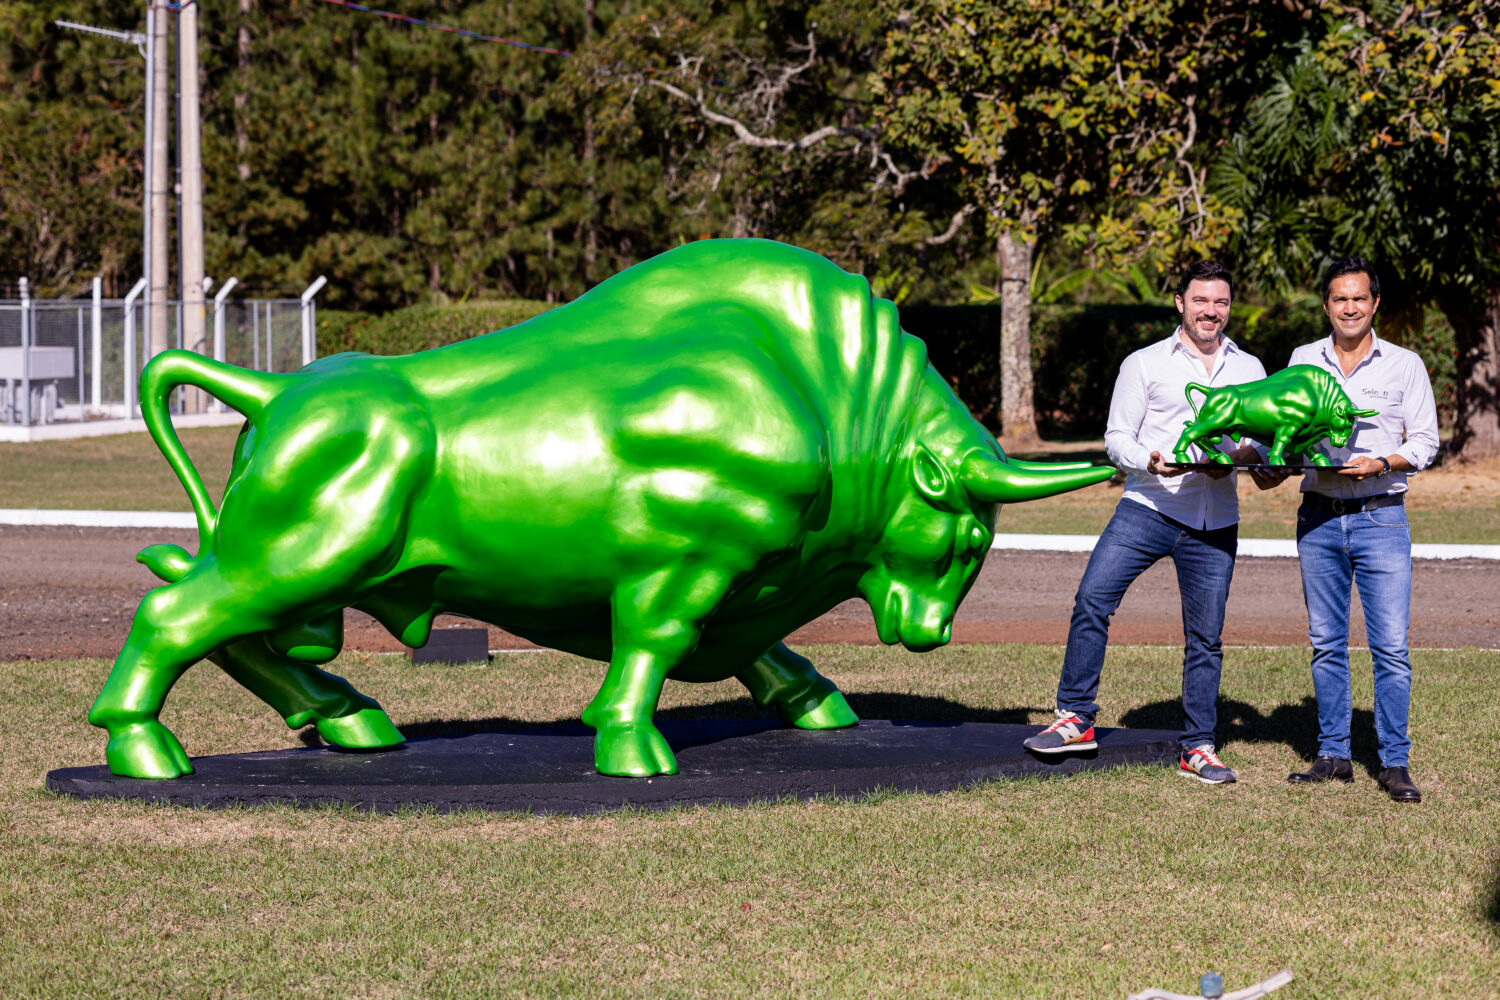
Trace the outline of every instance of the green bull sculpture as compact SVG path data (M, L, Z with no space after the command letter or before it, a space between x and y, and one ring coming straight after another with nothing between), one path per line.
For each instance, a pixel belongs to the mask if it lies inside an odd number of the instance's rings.
M954 613L988 554L997 507L1103 481L1111 468L1010 461L927 362L924 344L901 330L893 304L871 296L867 283L815 254L765 240L720 240L688 244L621 273L570 304L509 329L411 356L330 355L288 375L248 371L175 350L154 358L142 373L142 412L154 438L187 490L199 524L200 552L151 545L138 558L168 583L143 598L122 651L88 718L108 731L107 763L116 774L166 779L192 772L187 755L157 717L171 685L195 661L208 657L298 728L312 723L329 743L354 749L397 746L403 737L376 703L318 667L340 652L344 608L365 610L408 646L424 644L435 616L445 611L494 623L540 644L609 662L602 686L581 716L596 732L596 767L604 774L642 776L675 772L674 755L651 720L665 679L704 683L734 677L790 724L815 730L858 721L835 686L780 640L855 594L869 602L881 640L925 651L949 641ZM167 399L181 385L201 387L246 416L218 511L170 425Z
M1293 365L1261 380L1216 388L1190 383L1185 390L1190 405L1194 407L1195 419L1188 421L1173 451L1177 463L1191 463L1189 448L1196 443L1211 461L1227 464L1232 460L1215 445L1224 434L1271 442L1266 463L1284 466L1287 453L1300 454L1314 466L1330 467L1330 459L1315 446L1326 438L1337 448L1347 445L1357 418L1375 416L1380 411L1358 409L1331 374L1315 365ZM1201 405L1193 403L1194 392L1203 394Z

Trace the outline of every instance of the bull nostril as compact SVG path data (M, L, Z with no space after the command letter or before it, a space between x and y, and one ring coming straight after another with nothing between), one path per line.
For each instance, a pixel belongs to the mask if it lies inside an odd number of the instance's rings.
M944 644L948 643L951 639L952 629L952 620L950 619L944 623L941 635L942 640Z

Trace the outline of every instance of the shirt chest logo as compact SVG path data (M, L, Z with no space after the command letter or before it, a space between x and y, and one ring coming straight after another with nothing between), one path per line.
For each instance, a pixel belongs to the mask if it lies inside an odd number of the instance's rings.
M1364 397L1383 400L1388 400L1390 397L1390 392L1384 389L1364 387L1358 390Z

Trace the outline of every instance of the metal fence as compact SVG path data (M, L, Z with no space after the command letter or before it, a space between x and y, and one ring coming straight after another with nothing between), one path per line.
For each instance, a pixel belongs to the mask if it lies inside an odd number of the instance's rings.
M151 355L146 307L139 284L126 299L38 300L29 298L0 300L0 424L29 426L138 418L140 371ZM229 299L222 294L234 287L231 281L206 306L205 338L199 343L184 344L181 302L167 303L168 342L176 347L191 349L238 366L273 372L295 371L316 357L316 313L312 299L322 280L299 299ZM182 389L174 395L174 413L192 404ZM216 400L207 403L211 412L227 409Z

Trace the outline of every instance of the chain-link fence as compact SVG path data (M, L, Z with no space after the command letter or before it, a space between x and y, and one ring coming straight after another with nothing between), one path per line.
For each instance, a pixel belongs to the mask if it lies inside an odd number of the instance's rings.
M31 426L139 417L138 385L141 369L152 355L146 302L140 296L123 299L42 300L34 299L0 299L0 424ZM310 299L226 299L205 303L205 338L196 344L184 344L181 302L167 303L167 342L237 365L262 371L289 372L301 368L315 351L315 310ZM199 405L180 389L174 396L173 412ZM225 410L218 401L208 401L210 410Z

